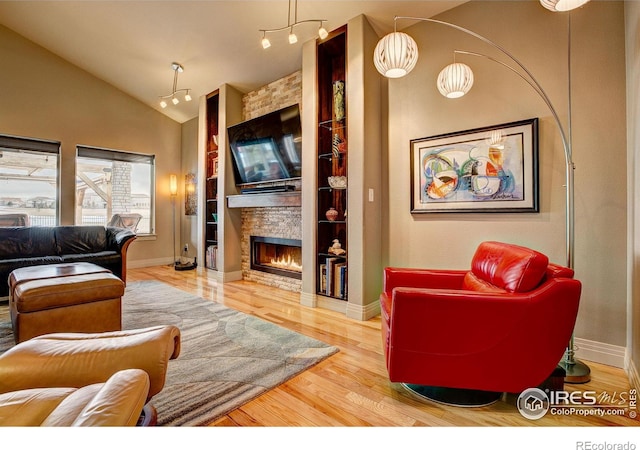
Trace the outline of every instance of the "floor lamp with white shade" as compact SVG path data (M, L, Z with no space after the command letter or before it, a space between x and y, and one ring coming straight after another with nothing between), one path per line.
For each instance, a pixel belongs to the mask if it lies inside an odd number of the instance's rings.
M464 27L440 20L417 17L395 16L394 21L394 31L383 37L378 43L374 52L374 64L380 73L389 78L399 78L405 76L415 67L418 57L418 48L416 43L408 34L396 31L397 20L407 20L422 21L446 26L473 36L501 52L509 61L505 62L483 54L458 50L454 53L481 57L505 67L523 79L540 97L549 109L559 130L563 146L565 159L566 195L565 216L566 266L574 268L575 228L574 183L574 164L572 158L571 125L571 68L570 15L568 19L569 41L567 54L568 72L568 134L565 130L553 104L543 88L534 76L517 58L504 48L491 40ZM448 98L460 97L467 93L474 83L473 73L468 65L455 62L441 70L437 83L438 90ZM572 383L584 383L590 380L590 368L576 359L573 336L568 344L563 360L559 363L566 371L565 381ZM539 0L543 6L552 11L569 11L585 4L590 0Z

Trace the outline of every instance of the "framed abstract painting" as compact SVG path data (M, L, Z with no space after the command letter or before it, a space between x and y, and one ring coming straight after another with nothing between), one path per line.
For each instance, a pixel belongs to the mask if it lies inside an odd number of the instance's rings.
M538 165L538 118L411 140L411 213L476 212L539 212Z

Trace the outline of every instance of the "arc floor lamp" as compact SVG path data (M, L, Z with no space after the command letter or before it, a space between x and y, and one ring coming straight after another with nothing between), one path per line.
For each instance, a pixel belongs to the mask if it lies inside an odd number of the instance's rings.
M565 218L566 266L574 268L575 228L574 184L574 164L572 158L571 125L571 38L570 16L568 16L568 32L569 36L567 56L568 70L568 134L565 130L554 106L542 86L527 68L512 54L494 41L459 25L435 19L417 17L398 16L394 17L394 31L381 39L374 50L374 64L381 74L389 78L398 78L406 75L415 67L418 57L418 48L416 42L406 33L398 32L396 26L398 20L411 20L429 22L453 28L476 38L496 49L508 59L508 63L480 53L456 50L454 54L462 54L485 58L510 70L526 82L542 99L550 111L559 130L564 151L565 161L566 193ZM440 72L437 83L438 90L448 98L455 98L466 94L473 85L473 73L467 64L454 62ZM575 359L575 350L573 335L560 365L566 370L565 382L574 383L584 383L590 380L590 370L588 366ZM585 4L590 0L539 0L543 6L552 11L569 11Z

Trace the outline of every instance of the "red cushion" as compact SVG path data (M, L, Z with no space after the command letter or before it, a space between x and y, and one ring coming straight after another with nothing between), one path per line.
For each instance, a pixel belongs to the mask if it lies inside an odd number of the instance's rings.
M472 277L465 277L464 289L478 290L481 285L478 280L483 281L508 292L527 292L539 285L546 273L549 262L547 256L531 249L510 244L488 241L480 244L473 258L471 271L474 276L474 283L467 283L467 279Z

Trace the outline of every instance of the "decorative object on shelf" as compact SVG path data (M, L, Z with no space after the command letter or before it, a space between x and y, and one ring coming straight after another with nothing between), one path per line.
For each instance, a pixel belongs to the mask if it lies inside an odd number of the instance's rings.
M417 43L405 33L396 33L396 23L399 18L434 23L452 28L477 38L500 52L509 62L504 62L491 56L474 52L456 51L458 53L484 58L507 68L527 83L540 97L545 103L550 111L559 130L563 146L565 159L566 196L565 201L565 222L566 266L574 269L575 234L574 175L575 166L572 159L571 124L572 113L571 90L571 15L567 15L568 28L567 50L568 84L567 88L568 106L568 133L566 133L555 108L547 94L538 81L526 67L513 55L503 47L491 40L462 26L447 22L428 18L395 16L394 21L394 32L387 35L379 41L374 52L374 64L380 73L389 78L405 76L415 67L418 56ZM574 337L572 335L563 359L560 364L566 371L565 381L569 383L584 383L590 381L590 370L587 365L575 359ZM585 4L590 0L540 0L542 6L554 12L572 10Z
M331 207L326 211L325 215L328 221L334 221L336 220L338 215L338 211L333 207Z
M196 174L192 173L185 174L185 214L190 216L197 215L197 201L196 182L197 184Z
M443 212L538 212L538 118L523 121L420 139L411 140L412 181L411 213ZM488 144L487 137L495 133L498 129L506 136L502 143L502 150Z
M345 82L340 80L333 83L333 95L334 117L335 121L339 122L343 120L345 116Z
M333 156L337 158L342 154L346 153L346 142L343 138L342 139L338 133L334 133L332 141L332 152Z
M214 223L217 223L218 219L218 214L216 213L212 213L212 218Z
M319 39L325 39L329 34L322 24L328 20L326 19L310 19L298 21L297 16L298 7L297 6L297 0L294 1L294 7L292 11L292 2L289 0L288 5L288 14L287 25L279 28L265 29L261 29L259 30L263 35L261 42L263 49L268 49L271 45L270 41L265 34L270 33L274 33L286 30L289 30L288 40L290 44L295 44L298 40L296 35L294 32L294 28L299 25L305 23L319 23L318 33Z
M346 189L347 187L347 177L345 176L329 176L328 179L329 186L333 189Z
M219 146L218 139L218 135L216 134L215 133L212 137L214 142L217 148Z
M166 108L167 104L166 99L171 99L171 102L176 106L180 101L176 96L177 93L182 92L186 92L184 96L184 100L188 102L192 100L192 97L190 95L190 89L177 89L178 73L185 71L182 65L174 61L171 65L174 75L173 88L171 93L167 95L158 97L161 99L160 104L161 108Z
M346 251L342 248L341 244L338 239L334 239L331 247L329 247L328 252L328 253L333 254L339 256L346 254Z

